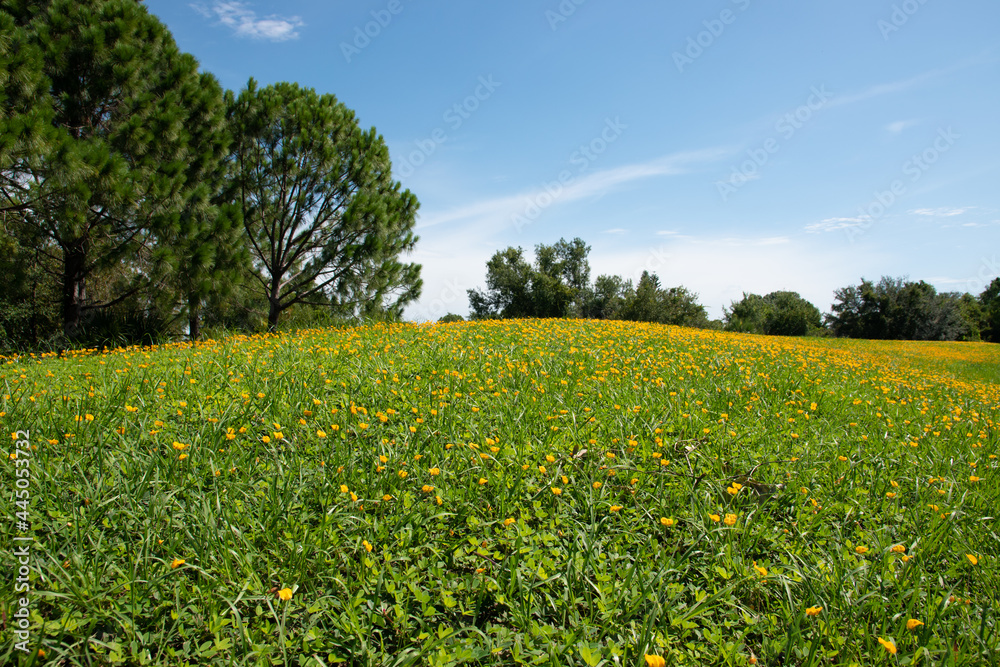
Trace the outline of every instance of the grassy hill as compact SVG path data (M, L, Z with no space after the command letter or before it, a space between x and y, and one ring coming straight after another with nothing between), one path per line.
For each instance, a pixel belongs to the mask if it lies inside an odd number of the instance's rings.
M617 322L531 320L313 330L202 343L2 360L0 422L11 433L5 476L4 564L11 582L17 575L16 547L30 543L30 590L2 600L8 625L26 596L30 655L7 642L0 649L4 663L45 651L38 664L480 664L639 665L652 654L672 665L1000 664L997 469L1000 347L987 345L784 339ZM14 496L20 470L31 471L21 497Z

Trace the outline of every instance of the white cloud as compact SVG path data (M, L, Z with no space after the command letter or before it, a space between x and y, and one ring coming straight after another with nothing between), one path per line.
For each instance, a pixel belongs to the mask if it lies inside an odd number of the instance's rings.
M913 120L901 120L890 123L885 127L891 134L898 134L907 128L917 125L919 121Z
M924 208L911 210L910 213L923 216L944 217L952 217L960 215L974 208L975 207L942 207L938 208Z
M636 282L644 270L659 275L661 285L668 287L683 285L698 294L710 317L722 317L722 307L742 297L743 292L765 294L780 290L796 291L823 311L829 310L835 288L855 282L875 261L860 249L847 246L833 248L810 240L768 236L726 237L703 236L684 240L664 239L662 245L650 245L649 249L604 253L594 249L590 258L592 276L603 274L619 275Z
M595 172L580 177L572 176L561 184L556 174L549 183L524 192L482 200L444 211L434 212L420 218L417 228L421 229L446 223L461 222L469 224L497 226L511 226L515 216L527 216L526 212L533 206L542 210L581 199L600 196L618 187L646 178L677 175L687 173L695 164L717 160L727 154L727 149L714 148L670 154L653 160Z
M627 232L628 230L621 228L614 228L612 229L604 230L604 232L602 233L609 234L623 234Z
M247 3L234 0L216 0L209 6L202 4L192 4L191 7L207 18L217 19L218 23L232 29L238 37L247 37L278 42L296 39L300 36L296 29L305 26L304 22L298 16L280 17L274 14L260 19Z
M804 229L808 232L813 233L831 232L860 226L868 222L868 218L858 217L835 217L822 220L817 223L806 225Z

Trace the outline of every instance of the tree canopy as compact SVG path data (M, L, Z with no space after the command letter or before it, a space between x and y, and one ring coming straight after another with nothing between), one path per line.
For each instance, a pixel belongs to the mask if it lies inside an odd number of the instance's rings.
M569 241L561 239L553 245L540 244L535 247L535 260L532 265L525 259L523 249L510 247L495 253L487 263L486 290L468 290L470 306L473 318L560 317L590 317L604 319L622 319L703 327L710 326L704 307L697 303L697 296L683 287L661 289L658 277L645 271L637 286L618 276L601 275L590 285L589 247L580 237Z
M923 281L916 282L884 276L876 283L863 279L859 285L846 287L836 290L832 313L827 316L827 323L835 336L875 339L930 340L960 340L969 337L973 329L965 318L960 295L953 293L939 294L933 286Z
M729 309L724 310L725 330L770 335L799 336L817 332L823 327L819 309L795 292L787 291L776 291L763 296L745 293L740 301L732 303Z
M67 338L78 335L85 313L118 303L151 284L147 269L160 232L179 223L181 211L206 200L212 187L206 182L224 156L227 137L223 130L224 112L221 89L212 75L199 73L194 58L178 50L165 26L133 0L54 0L47 2L21 2L5 7L11 15L0 20L19 27L5 39L4 60L11 60L11 42L23 46L22 55L14 55L17 74L6 78L4 100L10 111L0 129L4 207L17 214L17 224L27 227L45 261L59 277L63 326ZM91 277L115 275L114 297L99 299L88 290ZM31 91L30 106L22 100ZM136 269L121 271L129 263Z
M420 266L399 260L418 240L412 232L418 201L392 178L388 150L374 129L361 130L352 112L331 96L287 82L225 94L212 74L200 72L195 58L179 50L168 30L137 0L11 0L0 5L0 217L3 230L0 288L0 342L1 346L132 341L144 336L182 335L198 338L207 307L209 321L253 326L257 318L249 312L264 310L271 330L285 311L298 305L327 313L330 318L373 315L395 318L420 294Z
M259 89L253 80L238 97L230 96L229 119L235 139L233 153L235 187L245 230L254 258L254 276L268 302L268 326L274 331L281 313L296 304L327 305L343 315L386 313L398 317L405 305L420 296L420 266L399 262L399 255L412 250L417 240L413 230L418 203L415 196L392 179L388 148L373 128L364 132L351 111L330 94L321 95L292 83L280 83Z

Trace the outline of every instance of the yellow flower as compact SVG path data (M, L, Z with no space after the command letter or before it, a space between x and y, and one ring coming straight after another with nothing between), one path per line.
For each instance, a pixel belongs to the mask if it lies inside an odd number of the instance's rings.
M539 466L538 469L539 473L543 475L546 474L546 468L543 466Z
M562 489L555 487L551 487L552 493L555 495L561 495L562 491Z
M713 522L719 522L721 519L720 515L714 514L710 514L709 517Z
M187 458L188 458L188 454L182 454L179 456L179 460L183 461L184 460Z
M262 437L262 442L266 444L270 443L271 440L270 437L265 435L265 436Z
M805 487L801 487L800 489L800 493L804 495L808 494L809 492L809 490Z
M906 549L904 545L898 544L899 545L894 545L891 549L892 552L899 553L905 553Z
M846 462L848 459L847 457L840 455L842 456L838 456L838 460L842 462Z
M972 476L969 477L970 482L976 482L980 481L980 477L972 475Z
M601 482L597 481L592 484L594 489L597 489L601 488L602 484Z
M879 636L878 641L890 654L894 655L898 652L895 644L892 640L886 640L880 637Z
M175 450L179 450L181 451L189 447L189 446L190 445L174 441L172 446Z
M555 461L555 457L551 455L546 455L546 457L545 458L548 463L554 463Z
M506 528L507 527L515 523L517 521L513 518L508 518L504 520L503 524Z
M753 565L754 568L760 576L765 577L768 575L768 570L764 567L756 565L758 564L754 560Z
M919 627L924 625L924 623L917 619L909 619L906 624L907 629L912 631Z
M373 549L373 545L366 540L363 540L363 545L367 552L371 552Z
M435 476L439 475L440 474L440 470L438 467L434 467L429 469L429 471L430 475Z
M343 484L341 486L340 484L340 489L341 493L348 493L349 489L347 485Z
M283 601L289 601L292 597L293 593L291 589L286 587L287 588L281 589L278 593L278 597Z
M479 485L483 485L487 484L488 480L485 478L479 478L478 483Z
M617 505L613 505L609 508L611 512L617 512L623 508L623 506Z
M421 488L422 492L427 493L431 493L434 489L434 487L430 485L423 485Z
M665 667L665 660L661 656L655 655L651 655L648 654L644 655L647 667Z
M891 499L895 498L897 494L894 492L888 492L885 494L887 498Z
M977 556L970 554L966 554L966 557L973 566L977 565L979 560Z
M317 430L316 435L320 438L325 438L327 435L325 431L321 430Z
M384 502L388 502L392 500L392 496L389 494L385 494L382 498L382 499Z
M174 559L171 563L171 569L175 569L183 565L186 561L183 559Z
M727 526L732 526L736 523L737 519L737 515L735 514L727 513L725 517L724 522Z
M869 550L869 548L865 546L857 546L855 549L856 553L862 555L866 554Z
M663 526L667 527L671 527L676 525L676 520L672 518L661 517L660 522Z
M399 470L398 474L401 479L406 478L408 475L407 471L403 470Z
M809 616L816 616L820 614L823 609L823 606L813 606L806 608L805 613Z

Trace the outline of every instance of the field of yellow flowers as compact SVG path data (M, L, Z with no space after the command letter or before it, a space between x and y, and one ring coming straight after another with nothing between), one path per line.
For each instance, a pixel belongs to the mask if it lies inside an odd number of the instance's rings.
M1000 350L998 346L770 338L633 323L530 320L426 325L374 325L141 348L0 360L0 425L13 436L5 447L3 563L10 591L29 560L28 592L4 596L0 663L87 665L514 665L1000 665L1000 565L998 452Z

